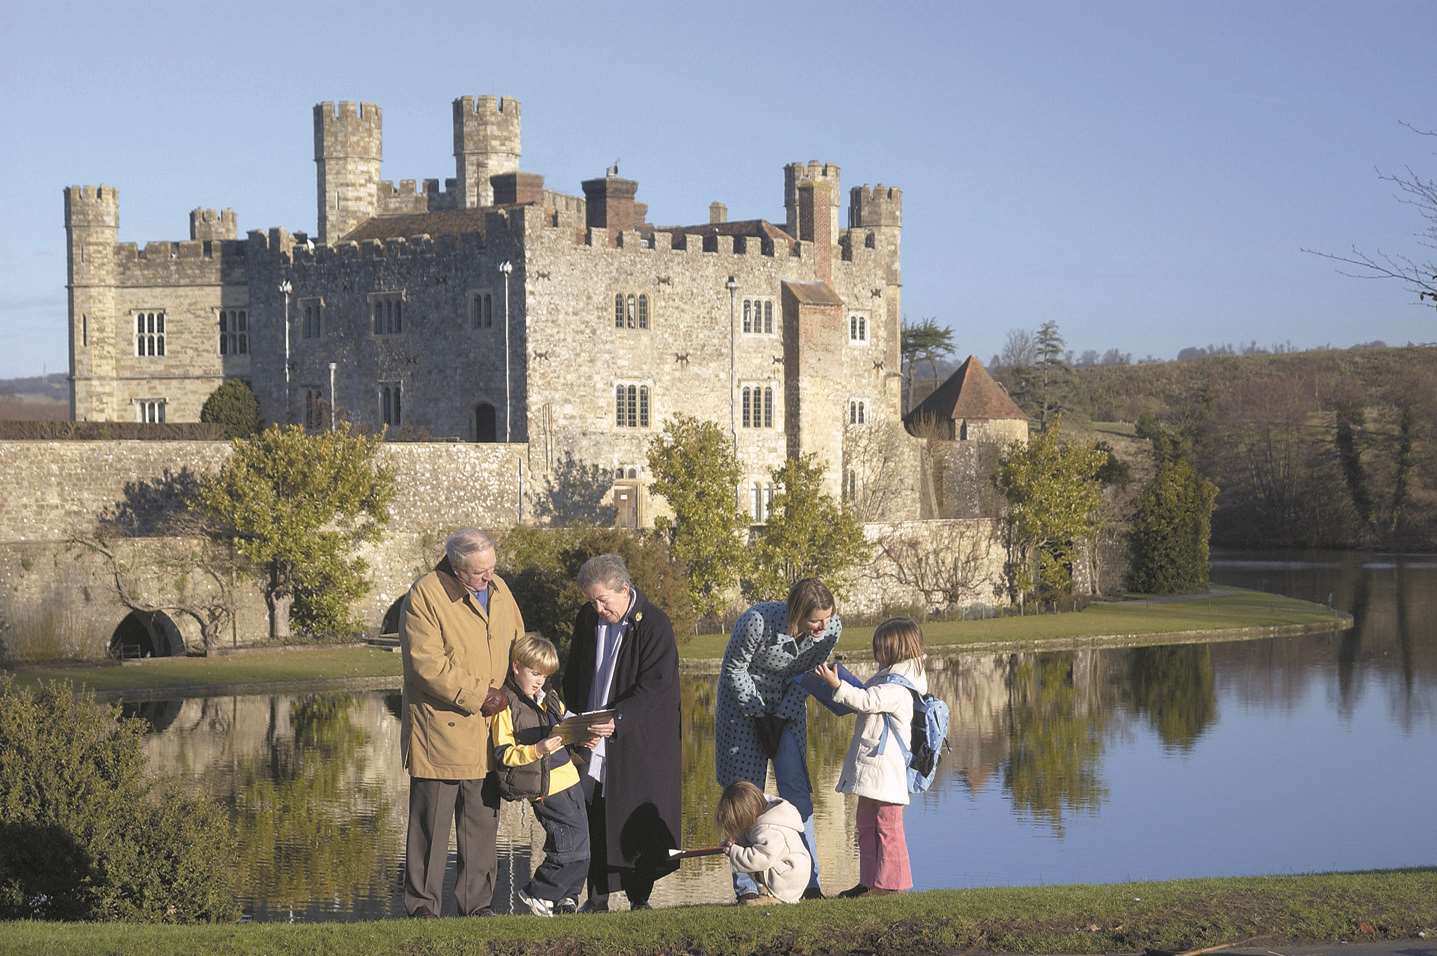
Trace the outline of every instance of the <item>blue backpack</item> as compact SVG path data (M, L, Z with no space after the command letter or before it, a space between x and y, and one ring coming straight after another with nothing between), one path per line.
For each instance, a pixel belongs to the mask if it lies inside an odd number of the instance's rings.
M886 746L890 733L906 760L908 771L908 788L910 793L927 792L935 778L938 764L943 752L949 748L946 739L951 710L945 701L931 694L920 694L912 683L900 675L890 673L873 682L897 684L908 689L914 700L913 714L910 727L911 749L904 744L897 730L898 720L893 714L885 714L883 732L874 754L882 754Z

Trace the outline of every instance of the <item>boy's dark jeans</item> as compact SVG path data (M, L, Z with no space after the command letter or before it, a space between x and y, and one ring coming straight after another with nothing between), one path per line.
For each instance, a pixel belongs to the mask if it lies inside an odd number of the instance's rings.
M534 813L545 831L544 859L531 878L528 893L532 897L557 902L567 897L577 900L584 885L589 866L590 848L588 817L581 786L576 784L556 794L532 802Z

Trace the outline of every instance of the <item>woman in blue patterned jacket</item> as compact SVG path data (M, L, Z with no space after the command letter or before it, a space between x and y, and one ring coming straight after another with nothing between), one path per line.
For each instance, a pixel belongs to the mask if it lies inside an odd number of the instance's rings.
M786 601L755 603L736 622L722 664L716 703L716 769L721 788L743 779L764 788L769 760L773 761L779 795L797 808L803 820L812 866L805 898L822 898L812 818L813 805L807 763L806 692L792 680L826 660L840 637L841 623L831 591L814 577L795 582ZM748 874L734 874L734 890L740 901L758 897L758 887Z

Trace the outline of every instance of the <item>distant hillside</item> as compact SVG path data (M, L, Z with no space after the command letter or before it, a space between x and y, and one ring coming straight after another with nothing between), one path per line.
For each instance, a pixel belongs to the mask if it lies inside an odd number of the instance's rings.
M1362 348L1322 350L1271 355L1210 356L1187 361L1081 367L1074 369L1070 403L1073 413L1097 421L1135 421L1146 413L1166 418L1188 412L1179 405L1198 400L1210 401L1260 382L1282 381L1307 383L1321 406L1356 392L1375 395L1399 381L1430 376L1437 372L1437 346L1411 346L1394 348ZM1013 392L1015 384L1010 369L994 370L995 375Z
M69 416L69 388L68 375L63 372L48 375L8 379L0 379L0 420L66 420Z

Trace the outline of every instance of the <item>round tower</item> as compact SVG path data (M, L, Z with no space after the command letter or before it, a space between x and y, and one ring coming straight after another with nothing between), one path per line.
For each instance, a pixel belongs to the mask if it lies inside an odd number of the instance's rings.
M377 212L382 150L382 110L372 103L335 102L325 101L314 106L315 159L317 166L318 233L322 242L334 242Z
M518 172L521 152L521 106L517 98L486 96L463 96L453 100L453 125L456 180L460 193L460 206L467 208L493 205L492 175Z
M805 182L827 181L830 185L828 192L830 207L830 235L836 242L839 232L840 166L836 164L812 160L806 163L797 162L786 164L784 168L785 180L785 197L786 229L794 238L808 240L813 237L800 235L799 185Z
M116 351L120 348L114 297L116 278L115 246L118 240L119 202L117 190L109 186L68 186L64 191L65 226L67 235L67 277L69 322L71 419L78 421L104 421L115 419L114 402Z

